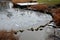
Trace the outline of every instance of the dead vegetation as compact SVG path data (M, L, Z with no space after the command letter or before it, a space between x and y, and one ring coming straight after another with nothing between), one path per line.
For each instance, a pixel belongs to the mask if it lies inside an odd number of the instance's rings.
M3 30L1 31L0 32L0 40L18 40L18 39L15 35L14 37L14 32L12 31L8 32Z
M56 25L59 26L60 26L60 8L55 8L57 9L53 9L51 10L53 17L53 19Z
M27 8L29 9L41 11L44 11L48 9L48 6L44 4L36 4L38 5L33 5Z

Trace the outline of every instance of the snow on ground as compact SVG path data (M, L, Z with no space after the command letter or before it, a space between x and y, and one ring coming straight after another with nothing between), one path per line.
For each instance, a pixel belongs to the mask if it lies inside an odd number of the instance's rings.
M28 10L26 11L26 10L23 10L21 9L20 10L18 9L18 12L17 9L7 9L8 11L0 12L0 27L2 27L0 28L1 29L1 28L4 28L5 29L8 28L9 31L12 28L12 29L20 29L20 28L23 28L25 29L30 27L36 27L41 25L43 25L49 22L50 20L52 20L51 16L46 14L43 14L38 12L30 11ZM9 15L10 15L10 16ZM39 16L38 15L39 15ZM8 17L9 16L9 17Z
M20 9L8 9L4 11L0 11L0 30L4 30L2 29L7 30L11 30L11 29L15 30L24 29L25 31L23 33L19 33L17 34L21 36L21 38L20 36L21 40L45 40L48 36L52 30L53 29L49 29L49 27L45 27L44 30L40 31L33 31L35 32L27 31L26 29L33 27L36 28L41 25L43 25L47 23L51 20L52 20L51 16L47 14L45 14L38 12L26 10Z

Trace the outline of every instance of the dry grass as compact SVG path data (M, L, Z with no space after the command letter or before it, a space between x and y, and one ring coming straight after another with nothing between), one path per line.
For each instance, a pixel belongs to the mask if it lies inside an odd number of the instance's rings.
M27 8L31 8L33 10L40 10L44 11L49 8L48 7L48 6L44 4L36 4L38 5L33 5L30 7Z
M0 31L0 40L18 40L17 37L14 36L14 32L13 31L9 32L2 30L4 31Z
M12 0L13 3L23 3L33 1L31 0Z
M52 9L53 19L56 25L58 26L60 26L60 8L56 8L58 9ZM60 28L60 27L59 27L59 28Z

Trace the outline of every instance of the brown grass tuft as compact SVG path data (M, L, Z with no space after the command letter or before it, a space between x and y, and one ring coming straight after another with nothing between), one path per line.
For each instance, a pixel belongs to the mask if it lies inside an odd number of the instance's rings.
M13 31L9 32L2 30L4 31L0 31L0 40L18 40L17 37L14 36L14 32Z
M58 26L60 26L60 8L56 8L58 9L52 9L53 19L56 25ZM60 28L60 27L59 27L59 28Z

